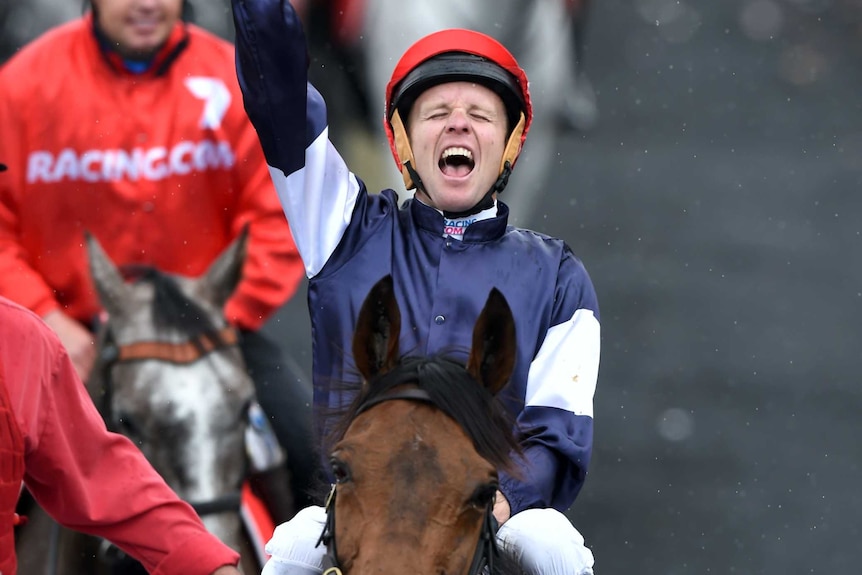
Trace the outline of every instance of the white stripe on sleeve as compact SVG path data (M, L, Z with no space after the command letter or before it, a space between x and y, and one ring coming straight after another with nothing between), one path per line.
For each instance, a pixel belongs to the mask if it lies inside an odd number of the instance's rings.
M591 310L578 309L570 320L549 329L541 348L530 366L525 402L527 406L553 407L569 411L578 415L593 416L593 399L596 387L600 355L600 324Z
M304 168L288 175L273 167L269 169L284 212L288 220L295 243L304 263L307 275L310 279L320 272L340 241L350 221L359 191L359 184L354 174L349 171L344 160L328 139L328 127L306 149L306 163Z

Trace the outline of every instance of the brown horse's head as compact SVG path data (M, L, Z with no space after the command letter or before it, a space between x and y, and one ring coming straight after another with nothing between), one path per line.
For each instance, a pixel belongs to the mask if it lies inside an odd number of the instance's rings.
M394 296L391 278L387 276L371 290L361 310L353 345L354 359L366 382L337 431L338 440L331 454L337 494L330 508L329 549L343 573L353 575L376 573L413 573L419 575L466 575L478 554L488 550L488 542L480 544L498 486L497 469L512 470L512 454L518 452L511 420L493 397L507 383L513 369L515 353L515 331L511 311L502 294L493 289L474 328L472 347L466 366L444 357L406 358L399 357L400 312Z

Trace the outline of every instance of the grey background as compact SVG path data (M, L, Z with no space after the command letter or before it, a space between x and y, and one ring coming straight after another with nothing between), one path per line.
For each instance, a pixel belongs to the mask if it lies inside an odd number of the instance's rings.
M590 269L602 306L603 356L596 405L595 461L585 487L570 514L594 548L599 573L687 574L860 573L862 393L859 384L862 307L862 201L862 77L859 73L862 23L859 2L629 2L606 0L596 3L586 64L599 96L600 123L592 133L570 139L561 146L558 182L548 190L544 218L531 224L568 240ZM772 39L757 40L758 34L771 32Z
M596 429L594 459L586 486L569 514L594 550L599 574L859 574L862 465L862 391L859 386L862 309L862 200L862 73L862 3L858 0L596 0L588 28L586 68L598 96L599 124L586 134L570 133L560 141L557 167L525 226L565 238L590 269L602 307L603 355L595 406ZM290 341L301 364L310 365L304 290L267 325ZM13 41L7 28L1 47ZM0 15L14 3L0 3Z

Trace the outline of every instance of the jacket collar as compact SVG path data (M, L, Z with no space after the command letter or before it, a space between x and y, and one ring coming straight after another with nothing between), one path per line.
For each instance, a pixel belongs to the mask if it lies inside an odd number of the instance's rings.
M139 74L135 74L127 69L123 59L120 55L111 49L110 43L96 25L92 12L89 12L85 17L102 56L111 69L118 74L133 76L151 76L156 77L164 75L170 66L185 49L189 42L189 35L185 22L179 21L175 24L166 42L159 50L146 70Z
M496 217L475 222L468 226L464 233L462 241L466 243L481 243L499 239L505 232L507 228L509 209L506 204L497 199L497 205L498 209ZM444 217L439 211L415 199L411 199L406 202L407 207L416 226L437 235L442 239L444 227Z

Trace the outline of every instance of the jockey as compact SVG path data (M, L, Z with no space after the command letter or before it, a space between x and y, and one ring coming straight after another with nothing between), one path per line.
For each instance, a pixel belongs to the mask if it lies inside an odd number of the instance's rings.
M302 503L320 461L311 448L311 382L299 377L285 348L262 326L294 295L304 272L269 178L260 145L242 107L234 67L234 48L224 41L180 19L185 0L136 1L92 0L92 10L76 20L57 27L23 48L0 68L0 154L9 169L0 180L0 294L36 312L53 328L67 348L82 380L87 380L95 359L93 331L101 310L88 267L83 232L91 231L118 265L144 265L187 276L199 276L248 223L250 235L242 278L224 310L227 321L240 332L240 344L261 404L288 456L296 501ZM290 500L265 497L273 514L285 521L293 512ZM283 465L257 469L270 477L287 475Z
M148 573L166 575L237 575L239 555L209 533L191 507L179 499L129 439L107 431L57 336L35 314L0 296L0 574L15 575L17 570L13 527L24 519L14 512L22 480L36 500L62 525L109 539L142 562Z
M322 411L338 408L350 400L361 383L348 352L363 298L380 278L391 274L402 317L400 348L418 356L444 352L466 361L474 324L491 288L497 288L511 305L516 325L517 351L513 376L500 395L515 420L525 456L519 474L500 473L494 515L500 524L497 538L519 558L529 573L592 574L593 556L564 512L571 506L585 479L592 448L594 395L600 357L600 325L596 293L585 267L563 240L508 225L508 207L498 199L518 158L533 117L526 75L504 46L486 35L464 30L446 30L419 39L397 62L386 92L385 130L406 187L417 189L414 198L401 203L393 189L371 194L330 143L324 99L307 80L308 53L301 21L288 2L277 0L232 0L237 36L237 67L246 110L260 138L273 180L309 277L309 306L313 331L313 371L315 406ZM322 507L309 507L276 530L264 574L321 574L324 546L315 546L326 516Z

